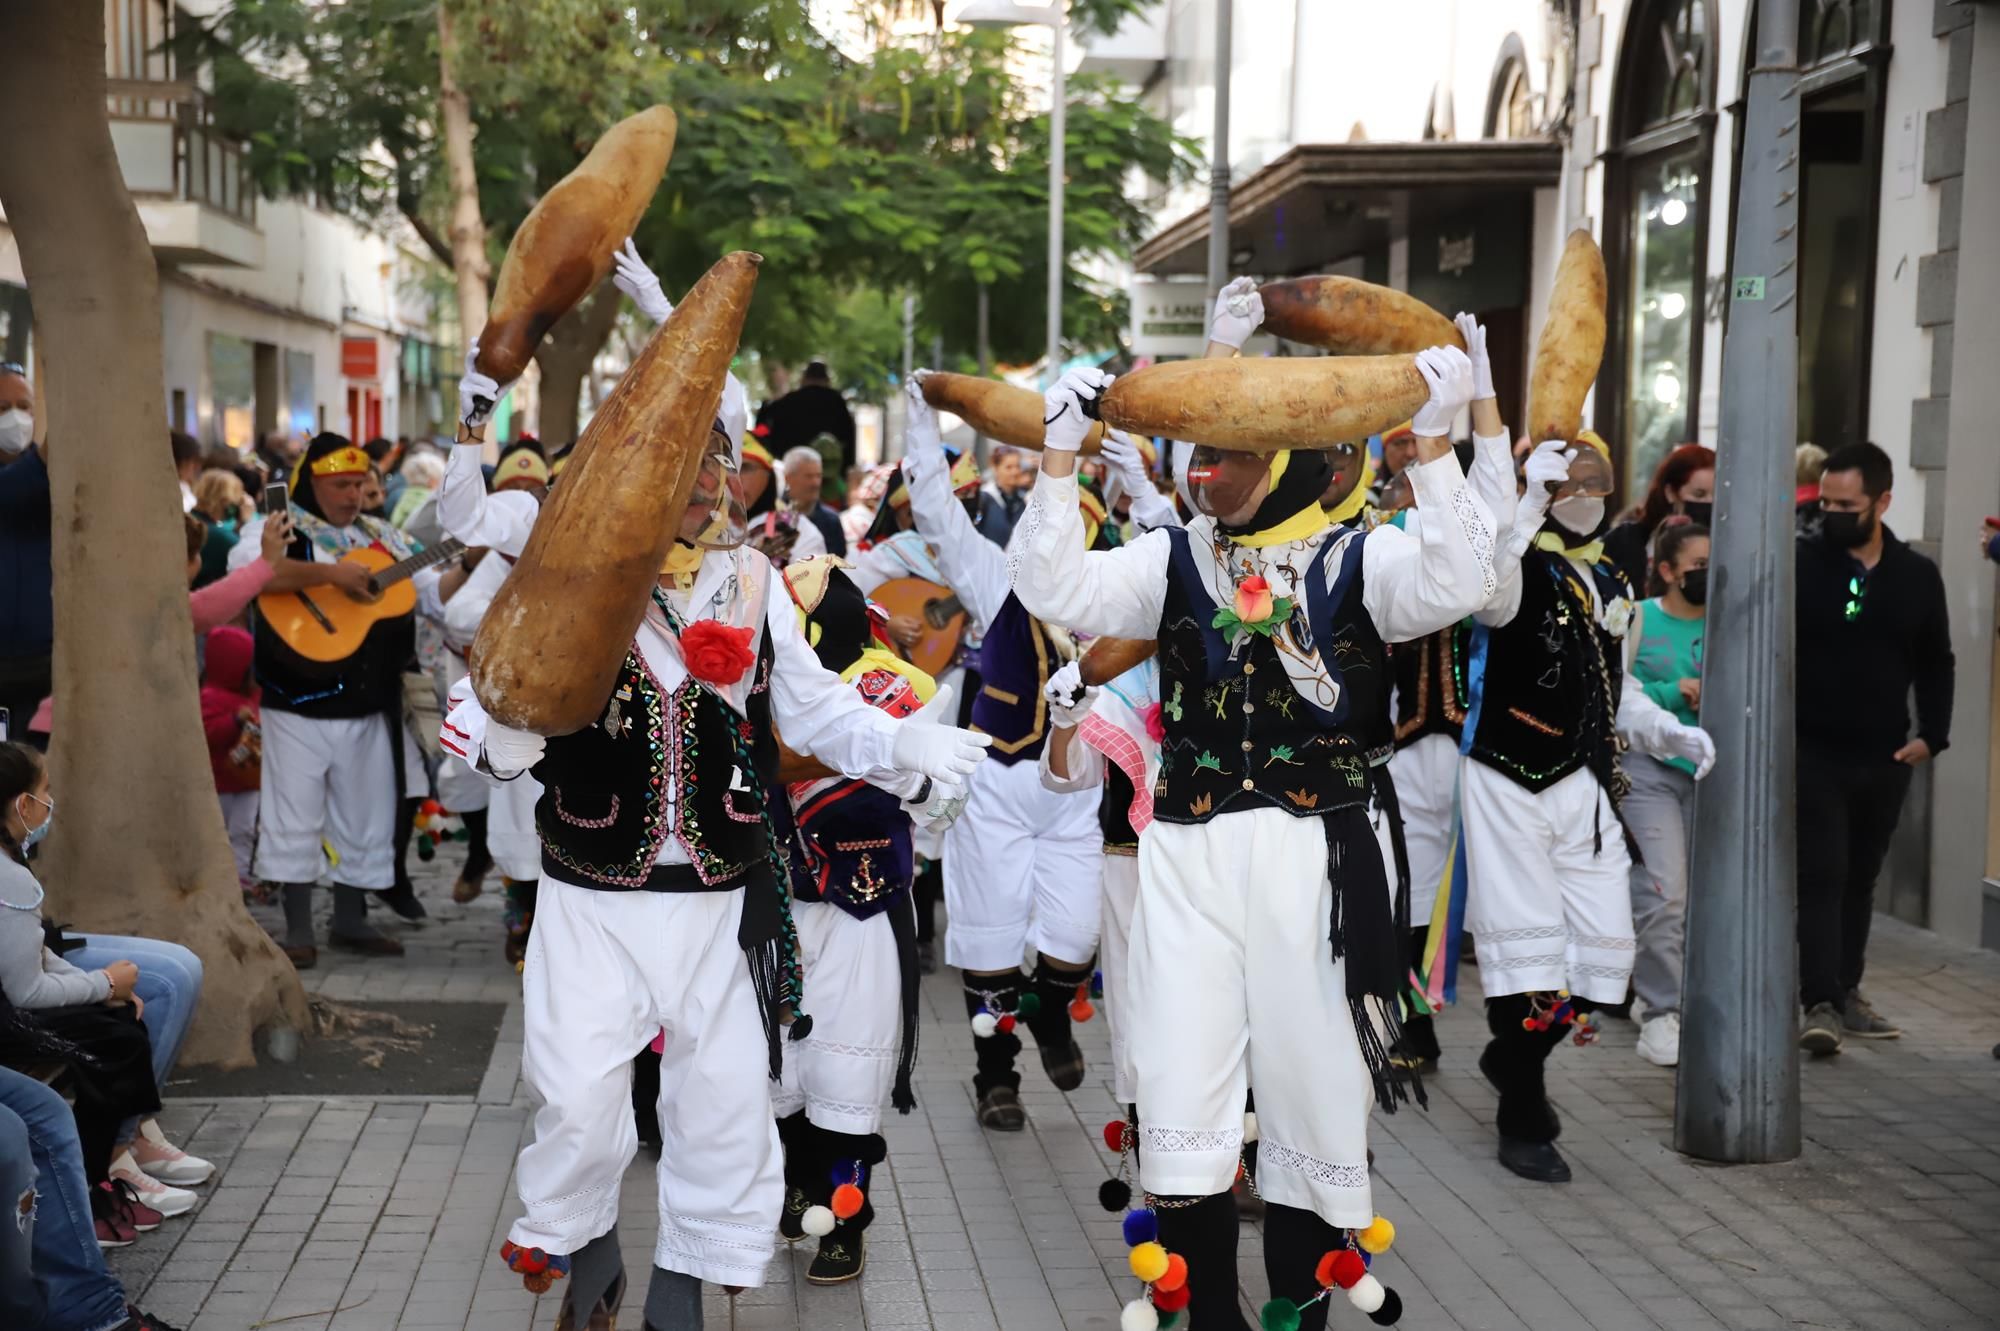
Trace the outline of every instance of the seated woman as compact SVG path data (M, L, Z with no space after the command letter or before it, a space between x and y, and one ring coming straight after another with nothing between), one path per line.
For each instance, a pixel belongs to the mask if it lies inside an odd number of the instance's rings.
M179 1215L194 1206L195 1194L170 1184L199 1184L213 1174L212 1164L182 1152L165 1138L152 1114L159 1109L158 1087L172 1068L198 1000L202 974L201 961L185 947L156 940L87 934L69 961L48 947L51 933L41 917L42 887L26 864L26 854L52 827L53 803L40 754L22 744L0 744L0 992L36 1026L56 1034L91 1054L105 1080L117 1083L100 1095L78 1095L76 1112L85 1150L86 1174L93 1189L113 1178L128 1185L142 1203L164 1215ZM0 1061L8 1061L13 1047L0 1042Z

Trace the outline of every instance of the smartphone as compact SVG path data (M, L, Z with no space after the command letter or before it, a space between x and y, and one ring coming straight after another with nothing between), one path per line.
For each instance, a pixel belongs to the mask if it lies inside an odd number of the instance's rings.
M263 492L260 511L267 517L287 512L289 505L289 488L283 481L268 483Z

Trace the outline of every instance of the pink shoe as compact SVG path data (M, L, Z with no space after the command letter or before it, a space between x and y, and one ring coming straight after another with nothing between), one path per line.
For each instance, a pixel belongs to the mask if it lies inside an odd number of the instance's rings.
M196 1193L165 1184L143 1170L135 1162L130 1148L119 1152L109 1170L110 1179L130 1187L140 1202L157 1211L164 1217L174 1217L192 1210L199 1199Z
M214 1172L214 1164L180 1150L165 1138L156 1121L149 1118L141 1122L139 1134L131 1146L132 1159L136 1166L157 1181L178 1186L201 1184L209 1180Z
M158 1229L164 1218L159 1212L137 1200L132 1189L122 1182L107 1181L99 1184L93 1198L93 1211L100 1224L109 1221L115 1235L128 1230L136 1233L147 1233Z

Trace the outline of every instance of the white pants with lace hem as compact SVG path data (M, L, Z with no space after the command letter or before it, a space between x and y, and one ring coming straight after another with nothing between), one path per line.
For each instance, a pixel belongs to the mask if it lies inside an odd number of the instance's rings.
M835 1132L863 1136L879 1131L893 1081L901 1040L901 972L890 918L885 912L862 921L831 904L800 901L793 907L805 977L805 1010L812 1016L812 1032L804 1041L784 1041L782 1078L772 1097L776 1114L785 1118L803 1108L813 1125Z

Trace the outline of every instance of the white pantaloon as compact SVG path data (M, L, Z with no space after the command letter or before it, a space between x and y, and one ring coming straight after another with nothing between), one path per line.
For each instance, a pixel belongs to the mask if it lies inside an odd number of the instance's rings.
M257 791L220 793L219 799L239 879L245 883L254 881L251 873L258 828L260 796Z
M886 912L862 921L829 903L800 901L792 906L805 976L806 1007L814 1024L807 1040L785 1042L783 1076L773 1098L776 1115L787 1117L803 1108L812 1124L836 1133L863 1135L878 1133L893 1081L902 1038L901 971L890 918Z
M1258 1190L1268 1201L1313 1211L1335 1227L1365 1226L1373 1219L1365 1130L1373 1101L1372 1083L1357 1043L1345 989L1345 965L1330 956L1326 834L1321 820L1262 808L1221 815L1200 826L1153 822L1142 835L1128 974L1132 1058L1138 1078L1140 1181L1151 1194L1205 1196L1229 1190L1238 1168L1247 1088L1254 1084L1260 1133Z
M541 843L535 820L535 807L543 792L542 784L526 772L515 778L491 787L489 801L488 848L500 873L506 878L521 882L538 879L541 871Z
M1102 857L1102 917L1099 968L1103 978L1104 1012L1109 1026L1113 1071L1114 1098L1124 1106L1134 1104L1138 1086L1131 1058L1131 1034L1136 1014L1130 1004L1129 961L1132 921L1139 890L1139 857L1106 853Z
M999 972L1019 967L1030 948L1073 967L1087 964L1098 946L1101 836L1096 816L1099 795L1094 790L1060 795L1042 787L1037 763L986 761L973 771L965 810L945 834L943 877L948 916L947 963L974 972Z
M1411 925L1420 929L1427 925L1435 906L1450 854L1455 829L1453 825L1453 795L1459 767L1458 745L1447 735L1429 735L1397 751L1389 764L1402 817L1412 885ZM1393 861L1385 861L1392 871L1389 876L1394 884Z
M313 883L320 878L324 863L323 838L340 857L333 877L341 884L375 890L389 889L394 883L394 834L397 799L390 727L382 715L340 719L318 719L266 708L263 714L263 755L256 870L262 880L285 883Z
M664 1028L658 1109L663 1143L658 1171L659 1232L654 1264L726 1286L760 1286L773 1250L783 1191L781 1156L771 1100L765 1033L746 958L736 941L744 891L681 894L594 891L543 875L523 979L525 1034L522 1078L542 1104L517 1165L517 1186L527 1213L509 1229L512 1242L569 1255L612 1228L618 1216L620 1179L638 1149L630 1096L632 1059Z
M1461 803L1468 869L1466 928L1474 934L1483 990L1489 996L1564 990L1598 1003L1622 1004L1633 968L1635 948L1629 885L1630 861L1619 822L1594 773L1581 769L1534 794L1503 773L1468 757L1461 767Z

